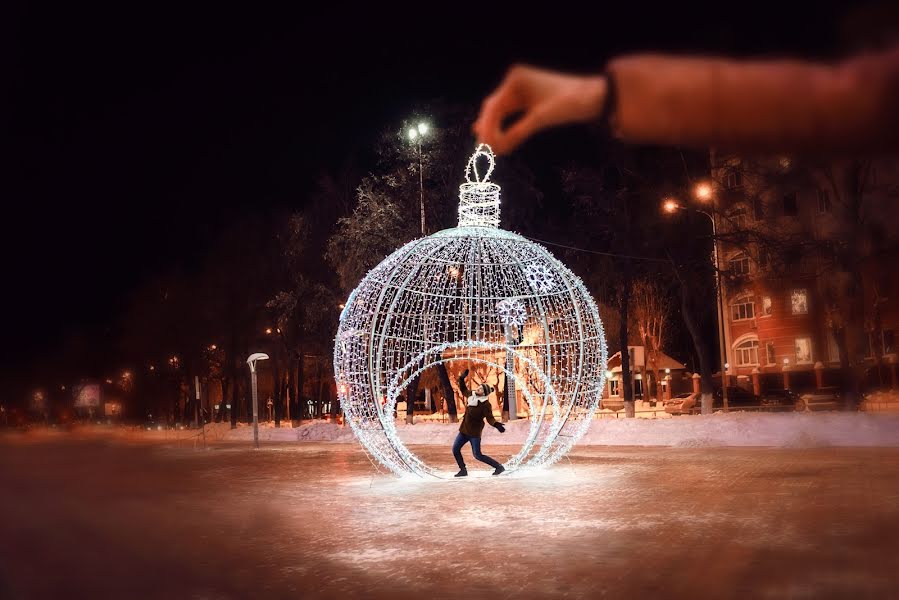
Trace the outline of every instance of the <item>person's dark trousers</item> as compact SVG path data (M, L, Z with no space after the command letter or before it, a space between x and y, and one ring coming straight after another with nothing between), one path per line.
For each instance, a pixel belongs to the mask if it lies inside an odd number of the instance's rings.
M482 453L480 445L482 440L478 437L471 437L459 432L454 442L452 451L456 461L460 469L465 469L465 464L461 452L462 447L466 444L470 442L474 458L489 465L495 469L502 465L492 458Z

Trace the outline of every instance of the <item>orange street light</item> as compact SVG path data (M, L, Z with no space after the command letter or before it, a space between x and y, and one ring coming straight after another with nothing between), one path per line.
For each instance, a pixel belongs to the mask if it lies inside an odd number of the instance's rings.
M708 182L700 182L695 186L694 190L694 194L695 198L701 202L705 202L710 200L713 195L713 190L712 185Z
M682 207L672 198L668 198L663 201L662 208L664 212L671 214L680 209Z
M270 335L272 334L273 329L269 327L265 329L265 334Z

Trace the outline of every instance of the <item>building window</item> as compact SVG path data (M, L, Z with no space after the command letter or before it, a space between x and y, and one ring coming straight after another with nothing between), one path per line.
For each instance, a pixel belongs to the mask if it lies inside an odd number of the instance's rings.
M753 216L756 221L764 220L764 206L763 202L761 198L756 195L752 200L752 208Z
M754 302L748 298L746 298L736 302L731 305L732 311L732 320L737 321L751 319L754 317Z
M731 168L725 175L725 185L726 189L734 189L739 188L743 186L743 178L742 173L739 169L735 168Z
M736 346L736 356L738 365L743 366L756 366L759 364L758 359L759 341L755 340L748 340Z
M797 364L804 363L812 363L812 346L810 337L795 338L795 355Z
M793 315L808 314L808 297L807 290L803 288L804 289L794 289L791 293L791 312Z
M746 229L746 213L745 209L740 209L733 211L730 215L730 220L735 230L740 231Z
M819 189L817 192L818 208L818 212L822 214L831 212L831 204L829 194L826 190Z
M772 297L768 296L763 296L762 300L763 314L762 316L771 316L773 313Z
M831 328L827 328L827 334L828 356L830 362L840 362L840 356L839 347L834 333Z
M766 365L776 365L776 355L775 346L773 342L769 341L766 344Z
M798 196L795 191L784 195L783 198L783 212L784 216L794 217L798 215Z
M883 350L883 355L895 353L895 345L894 330L882 330Z
M732 275L749 275L751 267L748 255L744 254L739 254L730 259L729 264L729 270Z
M610 393L610 397L619 397L619 380L615 379L609 379Z

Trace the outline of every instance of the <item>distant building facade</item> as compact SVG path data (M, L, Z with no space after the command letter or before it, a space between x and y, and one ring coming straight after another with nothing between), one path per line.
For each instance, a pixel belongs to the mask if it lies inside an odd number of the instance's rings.
M858 244L859 264L855 265L861 276L867 342L866 361L870 362L869 377L884 379L881 367L896 362L896 335L899 330L899 228L894 215L899 214L899 161L874 161L853 167L861 192L854 200L841 196L838 178L846 178L847 170L832 167L796 168L789 158L774 159L763 164L713 152L711 156L712 174L718 188L715 197L718 234L717 251L722 280L727 375L730 381L749 387L756 372L764 387L784 387L784 371L790 388L802 389L839 384L840 346L833 324L839 310L831 291L835 274L833 257L842 244Z

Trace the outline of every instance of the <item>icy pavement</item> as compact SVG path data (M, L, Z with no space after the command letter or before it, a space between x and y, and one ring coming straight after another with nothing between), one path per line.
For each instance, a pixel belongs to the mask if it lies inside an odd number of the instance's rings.
M205 451L158 445L49 440L42 443L0 445L0 597L187 598L297 597L308 598L482 598L711 597L884 598L895 594L899 580L899 449L617 448L576 448L570 459L546 471L493 478L467 455L470 469L480 477L446 481L401 480L376 473L358 446L330 444L276 444L255 452L242 445L224 444ZM452 465L448 447L416 446L415 450L434 464ZM516 448L489 446L484 450L502 460Z

